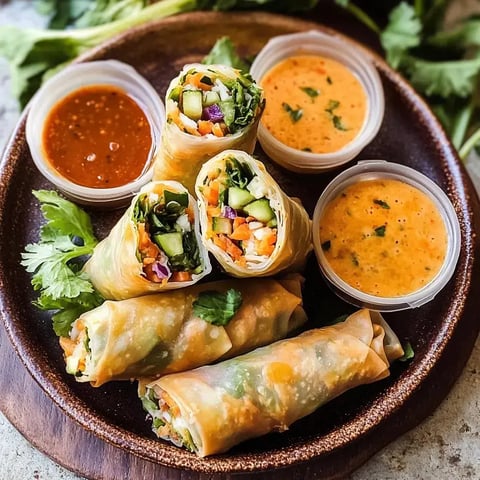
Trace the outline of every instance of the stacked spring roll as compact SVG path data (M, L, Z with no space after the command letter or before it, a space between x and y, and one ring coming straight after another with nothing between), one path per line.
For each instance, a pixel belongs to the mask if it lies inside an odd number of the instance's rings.
M133 199L130 206L105 239L98 244L84 268L93 285L104 298L119 300L156 292L185 287L193 284L211 272L211 266L206 249L202 243L199 229L198 208L194 199L181 183L170 181L148 183Z
M166 376L148 384L140 382L139 391L143 405L153 419L153 430L160 437L187 448L202 457L226 451L242 441L274 431L284 431L295 421L311 413L331 399L356 386L377 381L389 376L389 363L403 355L403 350L396 336L379 314L360 309L342 323L324 328L307 331L297 337L280 341L238 357L210 366L201 367L194 370Z
M60 342L64 351L68 372L75 375L77 381L90 382L97 387L108 381L153 376L189 369L242 353L285 337L290 332L302 325L307 319L302 307L301 286L303 278L298 275L280 282L272 279L230 280L200 284L183 289L119 301L106 301L99 307L83 314L73 323L69 338L61 338ZM232 292L241 300L237 303L227 300ZM231 318L228 322L220 321L225 312L230 314ZM206 320L200 317L205 312L211 317Z
M301 269L311 248L311 222L307 213L301 204L284 193L276 182L268 173L262 163L256 160L248 153L236 150L226 150L205 163L198 174L195 189L199 203L202 237L207 248L229 274L238 277L260 276L273 275L284 270L297 270Z
M225 149L237 148L252 153L255 146L258 123L264 107L263 91L255 83L249 75L233 68L222 65L189 64L185 66L176 78L172 80L166 94L166 114L167 118L162 135L162 148L155 160L154 179L180 180L192 193L197 173L204 162Z

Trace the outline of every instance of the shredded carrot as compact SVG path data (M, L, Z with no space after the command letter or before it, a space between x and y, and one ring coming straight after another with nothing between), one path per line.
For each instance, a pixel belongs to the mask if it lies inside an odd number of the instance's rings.
M237 216L239 217L235 217L233 221L233 228L234 230L240 225L245 223L246 221L244 217L243 217Z
M143 257L149 257L156 258L160 254L160 250L158 246L152 242L148 233L146 230L144 223L138 223L137 226L139 237L138 249L142 256Z
M214 235L213 240L214 244L218 246L220 248L225 251L227 250L227 240L225 235L224 234Z
M212 85L206 84L201 81L204 76L205 78L205 74L201 72L197 72L187 76L186 81L189 84L195 86L195 87L205 91L207 90L211 90L212 89Z
M208 205L206 211L207 209L207 216L210 217L217 217L221 215L221 208L218 206L214 206Z
M198 132L202 135L206 135L212 132L213 126L214 126L213 122L212 122L208 120L200 120L197 122L198 126Z
M226 253L230 255L231 256L233 260L238 260L243 254L242 250L233 242L227 237L225 237L226 243L226 250L225 248Z
M269 256L272 254L275 247L276 239L276 231L272 230L271 234L265 237L261 240L256 243L256 250L258 255L264 255Z
M208 205L218 206L219 190L220 184L217 180L213 180L209 185L205 187L202 193Z
M192 276L190 272L180 271L175 271L177 272L173 272L172 277L171 275L170 281L177 282L184 282L192 280Z
M212 132L215 136L219 137L223 137L225 134L221 127L222 126L218 123L214 123L212 128Z
M247 240L249 239L251 235L251 231L248 224L247 223L243 223L236 228L230 236L231 239L236 240Z
M256 218L252 216L247 216L245 220L246 220L247 223L249 223L253 221L256 221Z

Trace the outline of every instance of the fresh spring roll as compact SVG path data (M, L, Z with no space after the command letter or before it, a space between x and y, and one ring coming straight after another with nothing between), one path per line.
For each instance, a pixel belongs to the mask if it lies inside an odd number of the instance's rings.
M195 188L199 203L202 237L207 248L229 274L238 277L260 276L273 275L284 270L297 270L301 269L311 248L311 222L307 213L299 202L287 196L266 170L263 164L245 152L233 150L228 150L219 154L204 164L198 175Z
M244 352L282 338L306 322L306 316L302 307L301 286L303 278L298 275L281 283L273 279L231 280L199 284L184 289L118 301L107 301L95 309L81 315L73 324L69 338L62 338L60 342L65 354L67 369L80 382L90 382L97 387L108 381L153 376L189 369Z
M199 230L198 209L196 202L184 187L178 182L165 181L148 183L133 199L130 206L111 231L109 235L96 246L92 255L85 265L85 270L94 286L104 298L119 300L146 294L185 287L193 284L211 272L211 266L206 249L202 243Z
M232 148L239 149L252 153L255 146L258 123L264 107L263 91L252 79L250 75L228 66L218 65L189 64L185 66L176 78L172 80L166 94L166 114L167 120L164 126L162 136L162 148L155 161L154 179L180 180L192 193L197 173L204 162L223 150Z
M341 324L308 331L296 337L281 341L229 360L190 371L169 375L147 384L140 382L139 391L143 405L153 419L153 431L160 437L187 448L202 457L227 451L239 442L275 431L284 431L295 421L311 413L333 398L356 386L377 381L388 376L390 363L404 354L398 339L378 313L360 310L349 317Z

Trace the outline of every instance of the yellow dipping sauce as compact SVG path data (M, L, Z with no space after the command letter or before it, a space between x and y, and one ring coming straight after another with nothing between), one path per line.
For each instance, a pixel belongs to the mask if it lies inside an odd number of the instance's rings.
M350 286L365 293L381 297L397 297L415 292L430 282L439 271L445 259L448 241L445 223L436 206L430 198L418 189L406 183L390 179L360 181L348 187L327 205L320 222L320 240L323 253L334 272Z
M260 83L264 90L266 101L266 105L261 122L270 133L282 143L295 149L317 153L331 153L341 149L356 137L363 125L366 116L367 102L366 94L360 82L352 72L342 64L330 58L313 55L302 55L286 58L267 72Z

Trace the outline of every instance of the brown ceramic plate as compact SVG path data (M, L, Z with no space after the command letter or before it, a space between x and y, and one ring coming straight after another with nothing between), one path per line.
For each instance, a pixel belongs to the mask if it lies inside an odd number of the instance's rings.
M20 255L26 244L36 240L41 218L30 190L51 187L34 168L25 140L25 112L2 161L0 193L0 269L2 316L14 347L29 371L51 399L67 414L100 439L158 465L206 473L239 472L261 472L278 467L292 467L310 460L309 473L317 478L334 478L350 471L395 437L414 426L436 407L457 377L470 353L480 324L476 322L480 293L477 237L479 213L478 200L463 168L435 118L411 88L378 57L370 53L381 75L386 95L385 119L377 137L356 159L384 159L408 165L427 175L447 192L455 207L462 228L462 251L454 277L438 297L421 308L385 316L401 339L411 341L416 355L412 362L394 364L389 379L350 391L292 426L290 430L243 443L226 454L204 459L154 438L137 397L135 385L128 382L114 382L97 389L78 383L66 373L61 350L53 333L49 316L38 311L30 304L34 297L29 277L20 265ZM324 27L302 20L266 14L236 14L196 13L172 18L134 30L92 52L82 59L115 58L131 64L145 76L163 96L169 81L185 63L201 59L221 35L229 35L244 54L256 54L270 37L290 32ZM353 309L335 297L321 279L315 261L311 256L306 275L305 303L313 325ZM256 152L289 195L301 197L310 215L321 191L336 173L304 176L290 173L271 163L258 147ZM121 212L91 212L99 237L104 236Z

